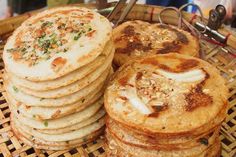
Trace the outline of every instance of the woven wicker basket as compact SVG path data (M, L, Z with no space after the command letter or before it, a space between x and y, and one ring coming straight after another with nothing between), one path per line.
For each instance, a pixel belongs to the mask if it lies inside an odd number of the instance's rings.
M236 157L236 61L235 56L223 50L220 46L212 44L204 40L200 40L201 46L201 50L205 60L209 62L218 68L227 81L227 84L230 90L230 95L229 99L230 109L227 117L221 129L221 134L220 138L222 142L222 157ZM77 148L71 150L59 151L48 151L35 149L31 147L24 144L16 138L11 130L10 126L10 122L9 114L10 116L10 111L4 97L4 90L2 84L2 78L0 75L0 84L1 82L0 91L1 89L0 98L0 157L17 156L37 156L41 157L48 156L52 157L59 156L80 156L84 157L105 156L105 153L103 147L103 137L95 141ZM32 12L23 15L5 20L0 22L0 53L2 53L4 46L7 39L11 34L22 22L36 12ZM144 5L136 5L126 19L138 19L153 22L157 22L158 18L157 13L161 11L161 7L152 6ZM164 22L172 24L177 24L177 16L170 12L166 12L168 13L163 14L164 18ZM0 58L0 69L1 71L4 67L3 61ZM185 18L191 18L192 15L185 13ZM86 5L86 7L96 7L93 5ZM221 29L222 33L226 30ZM232 51L236 51L234 50L231 48Z

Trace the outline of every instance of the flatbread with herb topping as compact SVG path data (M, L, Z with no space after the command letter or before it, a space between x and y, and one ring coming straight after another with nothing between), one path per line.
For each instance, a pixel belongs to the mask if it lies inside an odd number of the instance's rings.
M108 51L103 53L106 53L106 55L99 55L95 60L72 72L68 74L56 79L47 81L39 81L35 82L20 78L13 74L9 73L8 74L14 84L33 90L38 91L45 91L62 87L73 83L77 81L82 82L84 82L84 80L92 75L94 76L94 75L98 74L97 70L101 70L107 67L111 62L114 56L114 46L110 41L106 46L104 51Z
M10 73L12 73L19 77L33 81L40 81L56 79L69 73L95 60L98 56L102 54L106 44L111 40L112 32L112 28L110 23L106 18L92 10L78 7L69 6L67 7L60 7L47 10L29 18L19 27L15 30L13 34L8 40L4 48L3 58L6 70Z

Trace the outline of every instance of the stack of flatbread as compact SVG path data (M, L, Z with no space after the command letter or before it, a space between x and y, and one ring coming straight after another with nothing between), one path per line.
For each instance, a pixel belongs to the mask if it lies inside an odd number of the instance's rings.
M105 101L105 107L109 116L106 121L107 128L106 131L106 138L107 142L106 149L109 156L114 156L125 157L129 156L136 157L215 157L220 156L220 145L219 132L221 124L226 116L228 107L227 98L228 90L223 79L215 68L205 61L192 57L175 53L162 54L136 59L125 64L116 72L106 90L104 99Z
M158 23L153 24L142 21L137 20L133 21L129 21L124 23L120 25L114 29L114 41L116 49L114 60L115 66L120 66L122 65L131 59L139 57L144 57L149 55L158 54L165 54L171 52L179 53L197 57L199 56L199 43L197 38L193 36L188 32L177 28L173 26L162 24L156 24Z
M16 136L26 143L37 148L56 150L66 149L86 143L94 139L100 135L104 128L104 118L105 112L103 106L103 94L107 80L112 72L111 64L115 50L111 39L112 35L112 28L109 21L104 17L95 12L88 9L76 7L60 7L42 12L28 19L15 31L6 44L3 55L5 66L4 86L6 91L7 100L9 104L11 112L11 126Z

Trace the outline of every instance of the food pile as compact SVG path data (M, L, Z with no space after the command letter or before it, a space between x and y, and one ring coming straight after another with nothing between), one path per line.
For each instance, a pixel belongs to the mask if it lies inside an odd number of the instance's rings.
M105 140L106 156L125 157L212 157L220 156L220 146L219 131L222 123L226 116L228 107L227 99L228 95L228 90L223 79L215 68L208 63L198 58L200 48L198 39L186 31L173 26L162 24L153 24L138 20L125 22L112 30L111 24L106 18L92 10L79 7L68 6L49 9L29 18L18 28L14 32L5 45L3 56L5 66L4 79L5 96L11 111L11 126L15 135L25 143L35 148L50 150L61 150L73 148L92 141L104 133L106 123ZM115 67L119 69L113 74L112 61Z
M24 142L31 146L37 148L53 150L61 150L71 148L91 141L98 137L104 131L105 117L105 111L103 107L103 93L109 77L112 73L111 63L114 55L114 48L112 40L112 28L110 22L105 18L99 14L88 9L75 7L63 7L44 11L28 19L15 31L6 44L4 51L3 57L5 65L4 84L6 91L6 96L11 112L11 126L16 136Z
M109 116L106 121L107 128L106 129L106 149L109 156L116 156L123 157L127 156L142 157L194 157L213 157L220 156L220 146L219 131L222 123L226 116L228 107L227 100L228 91L223 78L215 68L205 61L192 57L175 53L170 53L163 55L155 55L132 60L122 66L115 74L113 79L109 84L106 90L104 100L106 110Z

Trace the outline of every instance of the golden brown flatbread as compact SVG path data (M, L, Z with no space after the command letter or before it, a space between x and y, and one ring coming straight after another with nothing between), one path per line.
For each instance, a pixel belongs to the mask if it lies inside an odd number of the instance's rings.
M174 52L188 55L198 57L199 55L199 43L197 38L193 36L188 32L177 28L173 26L161 24L152 24L142 21L136 20L134 21L129 21L122 24L117 27L113 30L114 37L114 41L116 49L114 60L114 63L119 66L123 65L125 63L131 59L137 57L144 57L149 55L158 54L165 54L170 52Z
M110 117L118 122L148 135L170 137L176 137L203 133L220 124L225 118L228 107L227 101L228 91L224 80L216 69L208 63L200 59L175 53L169 53L171 54L155 55L143 58L132 60L123 66L116 72L105 93L105 107Z

